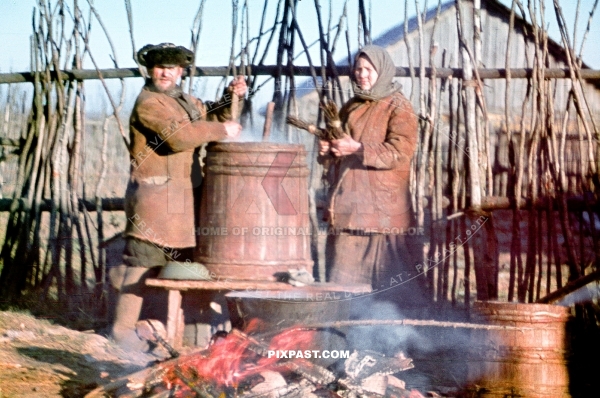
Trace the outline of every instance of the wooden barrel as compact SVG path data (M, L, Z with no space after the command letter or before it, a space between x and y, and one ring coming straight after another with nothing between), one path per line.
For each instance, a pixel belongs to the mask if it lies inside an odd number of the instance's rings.
M264 143L214 143L207 146L202 198L197 232L196 261L203 263L216 278L242 280L277 280L276 274L293 269L304 269L312 275L313 262L310 253L310 229L308 207L308 171L305 151L302 145Z
M475 389L478 397L543 397L547 398L570 397L567 358L569 350L566 323L570 315L568 307L542 304L528 304L497 302L474 302L472 320L477 323L487 323L492 325L512 327L507 329L471 330L471 345L468 350L468 378L470 389Z

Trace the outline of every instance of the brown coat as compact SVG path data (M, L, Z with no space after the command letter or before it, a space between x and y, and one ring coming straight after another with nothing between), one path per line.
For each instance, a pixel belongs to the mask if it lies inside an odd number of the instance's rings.
M418 123L410 102L401 94L397 92L380 100L374 101L352 98L340 111L340 117L347 131L353 139L363 144L365 150L332 162L329 172L331 186L329 207L330 223L333 228L366 231L372 233L400 233L410 226L412 217L409 190L410 163L416 148Z
M173 98L165 94L150 91L145 87L137 98L130 120L130 170L131 174L126 193L125 208L128 221L126 226L125 235L151 242L163 247L182 248L195 246L196 241L194 233L194 201L193 188L197 188L201 177L191 178L196 149L206 143L226 138L225 126L221 123L207 120L226 120L229 107L210 103L204 104L196 98L192 98L202 116L197 120L191 121L183 107Z

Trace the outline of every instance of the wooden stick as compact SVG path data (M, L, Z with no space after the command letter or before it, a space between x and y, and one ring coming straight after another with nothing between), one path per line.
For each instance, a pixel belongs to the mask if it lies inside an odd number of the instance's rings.
M359 7L360 19L362 22L363 30L363 34L364 44L366 45L371 44L371 35L370 31L369 20L367 17L366 11L365 9L364 0L359 0Z
M291 14L292 18L291 25L291 29L296 31L300 40L306 56L309 66L310 75L312 76L314 85L317 89L319 96L320 102L324 101L323 100L323 88L319 89L318 79L317 78L316 69L312 61L306 42L298 24L295 11L293 7L290 7Z
M230 104L231 120L233 121L237 121L239 116L239 98L237 94L233 93L231 95L231 106Z
M191 43L191 49L194 54L192 65L189 69L189 77L188 94L192 93L194 83L193 81L196 70L198 47L199 40L202 27L202 21L204 6L206 0L201 0L200 4L193 23Z
M461 328L467 329L517 331L530 330L534 330L534 328L483 324L460 322L453 322L429 320L406 319L384 320L375 319L373 320L353 320L329 322L315 323L296 328L297 330L320 328L362 327L385 326L415 326Z
M125 4L128 22L129 33L132 49L132 57L138 66L137 71L138 69L139 73L144 79L148 77L147 72L145 68L139 64L139 61L137 55L137 49L135 44L133 26L133 14L131 4L131 0L125 0Z
M411 55L411 49L410 42L408 38L409 34L408 28L409 24L408 12L409 8L408 4L408 0L405 0L404 9L404 24L403 22L404 32L403 39L406 47L406 51L408 63L408 69L409 75L411 79L411 92L409 98L411 103L413 102L416 84L415 82L416 78L415 71L412 60Z
M504 64L506 72L506 82L504 94L504 122L506 126L506 138L509 148L513 147L513 141L512 137L510 104L512 99L511 92L511 83L512 79L510 67L512 44L512 39L515 22L515 8L517 0L513 0L510 10L510 14L508 26L508 37L506 41L506 57L504 60ZM508 302L513 300L516 273L517 267L517 256L522 255L516 251L517 247L516 245L517 233L519 226L519 217L517 206L513 211L511 240L510 249L510 262L509 271L508 294ZM510 172L509 181L514 182L515 178L515 157L510 155L510 149L509 153Z
M271 101L271 102L268 103L266 111L264 128L263 129L263 135L262 137L263 141L268 141L269 139L271 128L275 103Z
M565 286L543 297L536 301L538 303L550 303L555 302L572 292L592 282L600 280L600 269L589 274L572 281L568 282Z

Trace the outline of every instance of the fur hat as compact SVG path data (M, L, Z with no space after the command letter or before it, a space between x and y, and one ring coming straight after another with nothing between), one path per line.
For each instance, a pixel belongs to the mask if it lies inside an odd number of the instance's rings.
M162 44L155 45L149 44L140 49L137 54L139 63L148 68L152 68L157 65L168 66L177 66L186 67L190 66L193 60L194 56L193 52L182 46L176 46L171 43L160 43Z

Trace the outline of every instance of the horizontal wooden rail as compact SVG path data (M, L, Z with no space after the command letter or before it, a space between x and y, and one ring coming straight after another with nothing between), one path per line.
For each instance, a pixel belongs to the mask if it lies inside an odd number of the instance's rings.
M103 198L101 201L102 209L106 211L124 211L124 198ZM10 211L13 200L9 198L0 198L0 212L5 212ZM96 211L96 205L95 201L79 199L80 208L84 207L88 211ZM49 211L51 208L51 200L46 199L41 202L40 207L40 211ZM27 199L21 198L17 204L23 209L27 207Z
M137 68L121 68L119 69L102 69L98 71L94 69L86 69L60 70L60 77L65 80L90 80L99 79L100 75L105 79L140 77L141 75ZM16 73L0 73L0 84L34 82L34 72L18 72ZM230 69L226 66L203 67L196 67L195 76L226 76ZM278 72L278 67L274 65L259 65L247 67L247 73L265 76L275 76ZM507 75L507 70L503 68L496 69L492 68L478 68L479 76L483 79L504 79ZM547 79L559 79L570 78L570 72L568 68L548 68L543 71ZM436 68L436 78L462 77L462 68ZM511 78L529 78L533 76L534 69L528 68L515 68L510 70ZM600 70L582 69L580 75L582 79L592 81L600 81ZM293 73L297 76L311 76L309 66L294 66ZM396 67L396 77L410 77L410 67ZM337 67L338 74L347 76L351 70L348 66ZM289 75L289 68L285 67L279 69L282 75ZM430 77L433 69L428 67L425 70L425 76ZM57 79L58 75L55 71L50 73L53 79ZM414 68L415 75L419 76L420 68ZM319 70L320 66L314 67Z
M512 209L514 200L506 197L489 196L482 198L481 210L486 211L503 210ZM567 202L569 211L584 211L590 208L597 210L597 203L590 201L586 202L583 197L577 196L568 198ZM103 210L108 211L124 211L124 198L102 198L101 201ZM542 209L547 209L547 202L541 200L535 203L529 199L523 198L520 202L521 208L525 210L532 207ZM0 212L10 211L12 200L11 198L0 198ZM96 211L96 203L92 200L88 200L80 199L80 206L85 206L86 210L91 211ZM47 199L42 201L40 208L41 211L49 211L51 207L51 201ZM432 201L431 197L425 197L423 200L424 207L430 207ZM443 209L449 207L450 201L447 197L443 197L442 204ZM20 201L20 205L23 209L26 205L26 201L23 197ZM558 205L555 201L553 204L556 210Z

